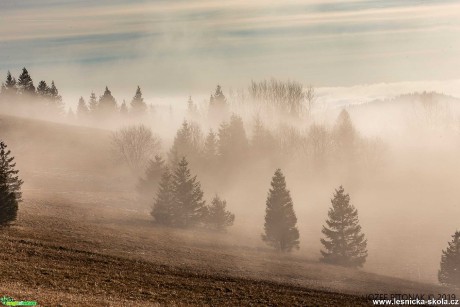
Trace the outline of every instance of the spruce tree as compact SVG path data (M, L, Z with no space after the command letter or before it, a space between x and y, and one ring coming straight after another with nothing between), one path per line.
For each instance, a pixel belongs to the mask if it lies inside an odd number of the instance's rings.
M142 97L142 94L141 89L138 85L137 88L136 93L131 101L131 111L134 116L141 116L146 114L147 112L147 105Z
M179 163L173 175L173 181L175 201L175 208L176 210L174 220L177 227L189 227L197 225L203 222L206 215L206 207L205 202L203 199L203 193L200 182L197 181L197 177L191 175L187 160L184 156Z
M193 164L199 156L201 151L202 135L201 129L198 125L184 121L181 127L177 132L175 137L174 142L168 155L169 161L172 165L179 163L179 157L186 156Z
M210 130L206 138L203 151L204 159L205 159L207 163L209 163L213 164L215 161L218 155L218 141L216 133L213 132L213 130Z
M124 116L128 115L128 110L127 105L125 100L123 100L123 102L120 107L120 113L123 117Z
M40 81L37 87L37 93L40 97L44 98L48 98L50 93L50 89L47 84L46 81L42 80L43 81Z
M438 279L440 283L447 285L458 287L460 286L460 232L456 231L452 237L453 238L451 242L448 242L448 245L447 249L442 251L441 261L440 265L440 269L438 272Z
M53 79L50 88L49 86L49 91L52 103L59 108L62 102L62 96L60 95L58 90L55 84Z
M268 153L273 153L276 149L276 142L275 138L272 134L264 125L262 121L259 116L257 116L254 123L252 139L251 140L251 146L254 154L259 160L261 155L265 155Z
M87 119L87 118L89 114L89 109L83 97L80 97L77 107L77 115L78 119L82 120Z
M110 90L106 87L103 95L100 97L97 109L99 114L103 116L110 116L116 113L117 109L117 103L115 99L112 95Z
M161 178L157 194L154 200L154 204L152 209L151 214L154 218L156 223L169 226L174 226L175 208L176 203L175 201L173 181L172 174L166 166L161 176Z
M193 120L198 118L198 109L194 102L193 101L190 95L187 104L187 115L189 118Z
M234 114L232 115L229 123L224 122L220 127L218 132L219 140L219 154L225 163L230 163L235 162L240 163L246 159L249 147L249 142L246 135L242 118Z
M327 238L320 241L324 245L325 251L321 250L322 257L321 262L349 267L362 267L366 260L367 254L367 241L361 231L361 227L359 224L357 209L351 204L349 195L345 193L341 185L338 190L335 190L334 198L331 201L332 206L327 214L329 218L326 222L327 226L323 226L322 232Z
M89 102L88 101L89 107L89 109L92 114L95 114L97 112L98 106L98 102L96 96L94 92L93 91L90 95Z
M215 196L212 200L211 205L207 209L207 213L206 222L208 226L212 229L219 231L224 231L228 227L233 225L235 219L235 215L230 212L226 210L226 200L221 200L219 196L215 194Z
M19 179L18 174L19 171L15 169L16 163L14 163L14 157L10 157L11 151L7 149L7 145L2 141L0 141L0 226L5 226L15 220L17 216L18 204L22 199L21 187L23 183L23 181Z
M33 81L26 68L23 68L22 72L19 77L17 83L20 94L33 95L35 94L35 86L33 85Z
M229 110L227 100L221 89L220 85L218 85L214 94L215 95L211 95L209 105L208 116L211 121L212 122L216 122L218 123L228 118Z
M358 140L358 134L353 124L350 115L344 108L339 115L335 124L333 132L333 140L337 158L350 161L356 158L356 147Z
M285 178L280 169L277 169L272 179L271 185L266 202L266 207L265 222L264 226L265 232L262 236L262 239L270 246L274 247L277 251L288 252L294 248L299 249L299 232L296 225L297 219L294 211L293 204L289 191L286 187Z
M2 88L1 93L4 97L7 96L10 98L17 93L17 83L15 78L11 75L10 71L8 71L6 81L2 84Z
M132 107L131 111L133 115L137 116L141 116L146 114L147 109L147 105L144 101L140 87L138 86L134 97L133 98L131 102L131 107Z
M10 71L7 72L7 77L5 83L4 83L6 88L9 89L16 89L16 83L17 83L15 78L11 75Z
M151 192L156 190L159 183L161 179L162 175L166 169L166 164L163 158L159 155L155 155L155 160L149 160L147 168L145 172L145 177L139 179L137 186L137 191L142 195L146 195L150 196Z
M217 85L217 87L215 93L213 97L213 104L218 107L221 108L226 108L227 106L227 100L224 94L223 93L220 85Z

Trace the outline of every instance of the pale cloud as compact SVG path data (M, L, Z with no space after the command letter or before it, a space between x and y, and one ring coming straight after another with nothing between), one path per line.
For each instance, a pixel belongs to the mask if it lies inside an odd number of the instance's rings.
M456 1L326 1L322 0L306 1L298 0L276 1L207 1L134 1L120 0L86 1L26 0L0 2L0 73L4 74L8 68L15 72L25 65L40 78L59 80L65 90L84 93L106 86L119 87L122 92L142 82L146 92L184 94L208 90L218 83L234 87L241 87L251 80L270 77L289 78L317 85L347 85L380 82L398 82L410 80L460 79L458 55L460 51L460 3Z

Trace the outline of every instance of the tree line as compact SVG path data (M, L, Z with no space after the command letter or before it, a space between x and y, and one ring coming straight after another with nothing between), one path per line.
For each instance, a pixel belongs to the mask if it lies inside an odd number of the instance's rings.
M106 119L112 119L116 117L125 117L129 116L137 119L147 116L149 107L145 101L140 87L138 86L134 95L129 104L124 100L119 106L118 103L107 86L106 87L103 94L98 99L94 91L90 95L88 101L87 101L81 96L78 102L76 113L77 119L81 121L86 121Z
M323 125L313 125L302 132L294 127L282 126L270 130L260 118L254 118L252 129L248 130L242 118L235 114L231 115L229 120L221 123L216 131L211 128L205 135L200 125L189 119L184 120L175 135L172 145L166 152L166 159L173 165L177 164L182 156L186 156L190 164L201 173L225 173L229 179L236 170L242 167L254 167L263 164L284 166L288 160L291 163L295 162L302 165L313 173L323 174L327 169L332 168L336 171L341 168L352 169L356 174L358 170L374 171L383 165L385 153L385 145L379 141L362 137L355 128L347 111L343 109L338 117L334 126L330 129ZM114 133L114 153L124 161L137 173L151 173L149 159L160 152L161 137L153 134L150 129L142 125L126 126ZM139 156L139 151L146 153Z
M59 92L53 80L49 85L45 80L41 80L36 87L31 76L26 68L23 68L17 79L11 75L10 71L7 72L6 80L2 83L0 91L0 103L11 108L32 107L44 107L47 112L59 113L63 113L64 105L62 101L62 97Z
M65 106L53 79L49 85L45 80L41 80L36 87L32 78L27 69L23 68L17 79L8 71L5 81L2 84L0 90L0 103L6 106L13 108L23 107L30 108L38 108L47 107L46 111L53 111L54 114L66 115ZM76 115L70 108L67 114L81 121L88 121L92 120L97 121L113 118L119 115L126 116L141 117L148 113L148 107L143 97L139 85L129 105L124 101L119 105L107 86L102 95L98 97L94 92L91 93L87 102L80 96L76 110Z

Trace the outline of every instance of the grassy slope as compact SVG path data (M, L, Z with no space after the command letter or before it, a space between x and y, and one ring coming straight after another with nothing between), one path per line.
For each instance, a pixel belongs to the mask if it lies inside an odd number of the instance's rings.
M26 201L21 205L20 216L15 226L0 232L4 248L0 250L0 290L5 294L21 299L35 299L45 305L113 305L166 303L247 305L251 304L357 306L366 303L359 295L371 293L451 293L449 289L325 265L298 257L278 255L267 250L241 244L239 238L213 234L157 228L151 224L147 212L135 207L126 208L129 198L124 199L124 193L108 194L104 185L94 185L103 180L83 166L97 162L109 169L107 160L95 157L92 153L107 150L108 133L103 131L0 116L0 138L5 138L21 163L29 168L21 172L29 184L24 195ZM47 156L50 162L59 161L55 169L46 168L46 163L34 165L35 152L46 153L51 149L58 152ZM71 148L87 148L82 153ZM92 142L87 141L86 135L93 135ZM73 173L82 167L82 174ZM58 159L65 154L69 160ZM75 190L76 182L81 185ZM54 189L47 188L50 183Z

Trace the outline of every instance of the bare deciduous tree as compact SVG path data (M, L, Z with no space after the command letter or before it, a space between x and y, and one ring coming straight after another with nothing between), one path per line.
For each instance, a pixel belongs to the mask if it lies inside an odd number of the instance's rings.
M274 79L257 82L252 81L249 89L249 93L252 99L257 103L263 103L269 112L282 112L282 113L296 118L300 117L304 110L304 102L306 97L306 93L302 84L295 81L281 81Z
M135 173L139 174L143 172L148 161L160 148L160 139L154 135L151 130L144 125L135 125L122 128L113 134L112 137L113 150L117 158L125 162Z
M316 95L314 87L311 85L309 85L306 90L304 94L306 103L306 110L307 116L310 116L313 108L316 101Z

